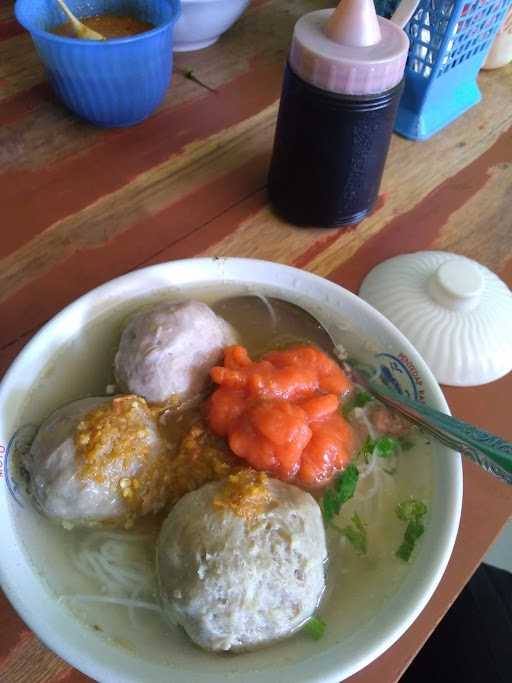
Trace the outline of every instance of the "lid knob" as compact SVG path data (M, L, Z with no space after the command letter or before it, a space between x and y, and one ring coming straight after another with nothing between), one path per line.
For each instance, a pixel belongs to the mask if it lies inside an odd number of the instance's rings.
M440 265L430 278L429 283L429 292L433 299L442 306L451 310L470 310L477 305L484 288L484 282L482 274L478 267L468 260L462 259L449 259Z
M329 39L338 44L353 47L366 47L378 44L381 40L382 36L373 0L342 0L326 22L324 30Z

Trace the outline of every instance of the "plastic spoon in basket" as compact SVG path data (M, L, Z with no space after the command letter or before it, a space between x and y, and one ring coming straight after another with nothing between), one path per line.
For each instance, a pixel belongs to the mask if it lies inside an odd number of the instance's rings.
M410 20L416 11L417 8L420 3L420 0L402 0L391 17L390 20L401 28L403 29Z
M444 445L465 455L485 470L512 485L512 444L500 438L402 395L375 381L364 372L350 367L351 378L381 402L402 415ZM242 295L223 299L213 305L214 311L229 321L234 321L241 316L250 316L255 328L260 330L263 335L268 335L268 330L281 317L303 330L303 336L330 354L336 356L336 344L327 330L314 316L298 305L278 298L253 295Z
M56 0L69 19L73 30L78 38L85 40L103 41L107 39L103 35L89 28L82 23L77 18L69 9L63 0Z

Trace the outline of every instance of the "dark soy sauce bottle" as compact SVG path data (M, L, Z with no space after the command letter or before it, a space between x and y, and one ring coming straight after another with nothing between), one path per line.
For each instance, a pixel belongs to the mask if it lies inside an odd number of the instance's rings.
M325 227L334 227L358 223L371 211L376 201L402 89L403 75L409 43L406 34L392 22L377 16L372 0L343 0L336 10L322 10L305 15L296 24L288 63L286 68L269 177L269 198L276 212L293 224Z

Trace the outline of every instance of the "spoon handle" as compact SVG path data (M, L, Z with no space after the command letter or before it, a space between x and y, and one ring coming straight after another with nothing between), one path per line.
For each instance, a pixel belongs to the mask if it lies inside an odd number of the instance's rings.
M512 443L507 442L499 437L479 429L474 426L445 414L416 401L398 394L387 387L376 383L357 373L357 381L382 402L401 414L422 428L446 446L464 454L485 470L506 482L512 485Z
M63 0L57 0L58 3L73 25L79 25L79 22L75 15L71 12Z
M77 38L94 41L102 41L106 38L101 34L88 27L79 20L69 9L64 1L65 0L57 0L57 2L70 21Z

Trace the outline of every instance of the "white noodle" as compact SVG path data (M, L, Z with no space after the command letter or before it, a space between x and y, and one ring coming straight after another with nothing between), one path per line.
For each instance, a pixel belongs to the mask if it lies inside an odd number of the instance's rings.
M395 487L394 479L385 470L396 463L396 458L393 460L381 458L374 453L367 456L367 462L358 463L359 477L359 484L356 490L353 501L353 508L367 519L371 517L379 519L383 513L390 490ZM366 429L370 438L374 440L381 436L372 423L369 414L371 406L367 406L354 408L353 415Z
M368 462L358 466L359 474L359 481L363 480L372 474L374 469L377 465L377 455L373 454L369 456Z
M137 627L137 621L135 615L135 609L133 604L131 604L128 608L128 613L130 622L133 627ZM139 597L140 597L140 592L138 591L134 593L132 597L133 601L137 602Z
M373 469L372 484L368 491L358 496L358 501L363 502L363 503L370 500L376 495L380 488L381 481L381 477L380 468L377 467Z
M139 601L135 597L155 595L155 573L152 563L149 559L151 553L146 546L154 542L154 537L137 534L99 531L92 532L82 541L77 550L73 555L73 563L80 573L94 581L103 597L111 597L116 600L128 600L132 603L132 609Z
M263 302L269 313L272 323L273 328L275 329L277 325L277 317L273 307L269 300L262 294L254 290L253 294Z
M355 407L353 411L355 418L365 426L371 439L375 440L378 436L378 433L367 415L366 408Z
M156 581L153 565L149 560L151 554L148 546L154 543L154 536L147 535L102 531L91 532L80 544L77 551L72 556L74 565L80 573L93 581L98 588L98 594L72 597L80 601L114 604L127 607L130 621L136 627L134 610L140 608L160 610L155 605L147 600L156 594Z
M162 608L156 603L151 603L139 600L134 600L109 596L91 595L86 595L78 594L76 595L62 595L59 599L64 600L76 601L83 603L97 603L121 605L127 607L150 610L160 613Z

